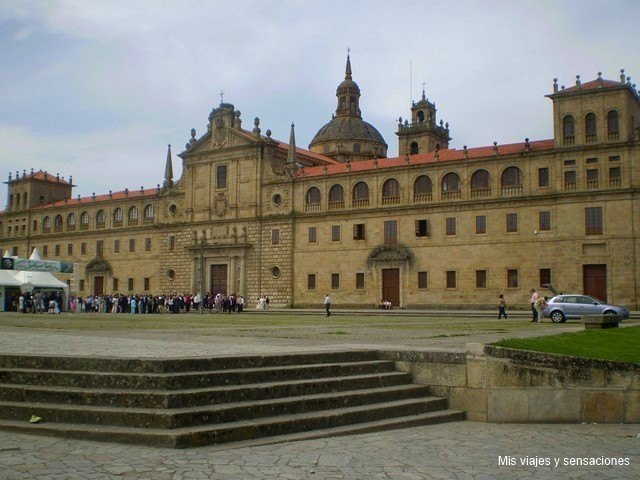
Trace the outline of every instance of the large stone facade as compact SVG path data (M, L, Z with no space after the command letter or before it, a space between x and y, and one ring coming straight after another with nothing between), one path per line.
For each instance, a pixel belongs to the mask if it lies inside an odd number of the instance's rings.
M73 199L72 182L40 172L18 172L8 180L7 208L0 216L2 249L25 258L35 246L44 257L75 262L75 274L63 276L75 294L209 291L242 294L250 301L264 294L280 306L318 306L329 292L336 305L373 307L382 299L407 308L443 307L454 308L493 306L498 293L504 293L509 305L526 305L528 290L550 282L563 292L584 292L637 309L640 286L640 98L628 81L597 80L561 90L553 83L554 139L473 148L451 149L448 124L437 123L435 105L423 97L410 111L411 122L398 122L401 157L387 158L383 137L364 141L358 91L348 62L346 78L337 90L339 129L321 128L320 140L310 151L295 147L293 128L288 145L262 132L257 118L251 131L242 128L241 113L225 102L211 112L207 131L198 138L195 130L181 155L184 173L173 182L170 150L162 186ZM350 95L343 105L341 95Z

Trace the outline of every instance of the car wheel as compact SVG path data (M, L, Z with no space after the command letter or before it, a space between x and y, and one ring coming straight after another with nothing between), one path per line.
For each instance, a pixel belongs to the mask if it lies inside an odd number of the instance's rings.
M616 315L617 313L615 311L609 310L607 310L603 312L603 315Z
M555 323L561 323L566 321L565 317L562 311L556 310L557 311L553 311L550 315L550 319Z

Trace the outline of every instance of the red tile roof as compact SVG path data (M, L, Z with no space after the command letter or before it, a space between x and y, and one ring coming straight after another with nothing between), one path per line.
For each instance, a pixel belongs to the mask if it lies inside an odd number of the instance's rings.
M129 190L127 194L126 191L113 192L112 194L96 195L94 200L93 196L77 198L71 198L67 200L61 200L51 203L43 205L42 208L57 207L67 205L69 206L81 204L85 204L102 202L114 200L120 200L126 198L131 199L149 197L157 194L159 190L156 187L151 189L145 189L144 193L139 190Z
M25 176L21 176L12 178L11 182L27 180L34 179L54 183L60 183L64 184L69 185L69 182L60 177L61 178L57 178L56 176L49 173L45 173L42 169L32 174L30 173Z
M408 156L410 165L437 163L494 157L494 146L487 146L467 149L467 156L465 157L464 150L452 149L439 150L437 161L435 157L435 152ZM349 172L362 172L376 169L375 159L350 162L350 168L344 163L326 166L326 175L339 174ZM498 145L498 156L526 153L525 142L512 144ZM407 165L406 157L377 158L377 169L398 167ZM313 166L297 170L297 177L311 177L325 175L325 166ZM530 151L535 152L550 150L554 148L554 139L529 142Z
M592 81L587 82L580 85L575 85L571 87L560 90L558 92L554 92L554 94L572 93L588 91L606 88L616 87L620 87L626 85L618 81L602 79L597 79Z

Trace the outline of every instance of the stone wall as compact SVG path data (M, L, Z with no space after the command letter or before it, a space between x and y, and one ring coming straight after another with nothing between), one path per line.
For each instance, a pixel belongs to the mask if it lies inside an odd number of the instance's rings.
M466 354L459 353L391 351L381 352L381 357L394 360L399 370L411 372L415 382L429 386L434 395L449 395L451 408L466 410L468 420L496 423L508 422L519 423L640 423L640 366L635 364L522 351L478 344L468 344Z

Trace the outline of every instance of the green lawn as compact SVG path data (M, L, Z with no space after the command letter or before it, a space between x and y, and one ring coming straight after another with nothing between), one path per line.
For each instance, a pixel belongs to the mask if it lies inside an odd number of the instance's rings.
M529 338L518 338L502 340L494 344L498 346L540 352L551 353L575 356L635 363L640 363L640 326L586 331L574 333L566 333L557 335Z

